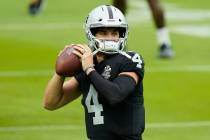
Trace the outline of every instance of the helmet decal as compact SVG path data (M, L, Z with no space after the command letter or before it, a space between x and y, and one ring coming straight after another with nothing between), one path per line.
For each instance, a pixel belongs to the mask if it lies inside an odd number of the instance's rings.
M110 6L107 6L108 13L109 15L109 19L113 19L113 14L112 10Z

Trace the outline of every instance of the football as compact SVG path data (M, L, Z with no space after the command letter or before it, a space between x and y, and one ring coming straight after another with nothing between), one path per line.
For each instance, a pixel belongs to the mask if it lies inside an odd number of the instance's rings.
M69 47L66 47L58 56L56 63L56 72L57 74L63 76L68 77L75 76L73 75L77 74L82 71L82 66L78 56L76 55L72 52L74 49L74 45L73 45Z

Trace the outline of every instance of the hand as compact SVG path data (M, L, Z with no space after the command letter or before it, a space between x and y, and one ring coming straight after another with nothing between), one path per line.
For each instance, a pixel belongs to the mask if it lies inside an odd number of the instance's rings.
M73 47L76 49L72 52L79 57L82 64L82 68L84 72L85 71L88 70L86 69L93 66L94 65L93 60L93 55L91 49L85 44L77 44Z

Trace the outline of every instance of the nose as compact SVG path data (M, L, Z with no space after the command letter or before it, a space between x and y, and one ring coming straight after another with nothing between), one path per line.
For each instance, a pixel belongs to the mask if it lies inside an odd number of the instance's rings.
M117 41L119 38L120 37L116 36L117 35L111 32L110 32L106 33L106 35L104 37L104 39L109 40L113 40Z
M108 40L112 40L114 37L112 33L109 32L103 37Z

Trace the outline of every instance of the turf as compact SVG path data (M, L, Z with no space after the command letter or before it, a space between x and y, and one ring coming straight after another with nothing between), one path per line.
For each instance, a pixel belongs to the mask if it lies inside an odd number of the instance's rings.
M55 140L57 139L62 140L68 139L79 140L87 139L84 124L84 112L79 99L59 110L53 112L44 110L42 106L42 99L44 90L47 83L53 73L55 62L58 53L66 44L75 43L86 43L83 27L84 19L89 10L99 4L110 3L110 1L102 0L97 0L85 1L82 7L80 1L56 0L47 1L46 7L40 15L33 17L27 14L27 7L28 1L24 0L16 2L11 0L3 1L0 6L0 111L0 140L23 140L27 139L34 140L44 140L48 139ZM185 35L175 32L171 32L171 37L176 56L170 60L162 60L157 58L158 52L156 41L154 25L151 19L143 22L139 18L139 22L130 23L130 31L128 43L128 49L137 51L143 55L146 64L145 69L144 90L146 113L146 124L174 122L203 122L210 121L210 113L209 109L210 103L209 85L210 75L210 46L210 42L209 38ZM149 140L199 140L210 140L210 125L205 126L181 127L172 127L168 128L164 127L147 127L144 134L144 139ZM191 1L187 0L183 1L179 0L163 0L164 5L175 5L183 9L192 10L208 10L210 4L209 0ZM204 20L185 21L168 20L168 25L169 29L183 24L185 25L192 24L198 26L210 24L210 19L202 19Z

